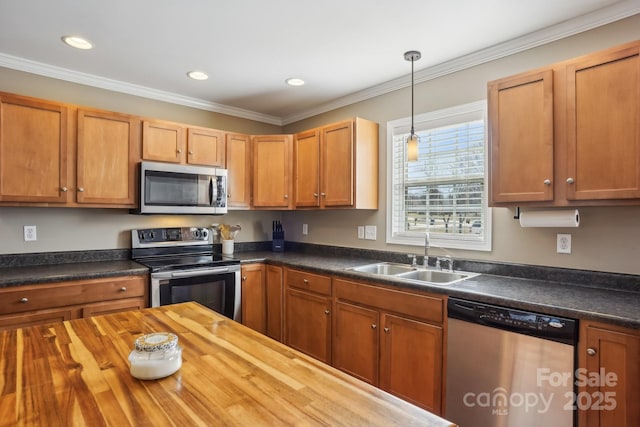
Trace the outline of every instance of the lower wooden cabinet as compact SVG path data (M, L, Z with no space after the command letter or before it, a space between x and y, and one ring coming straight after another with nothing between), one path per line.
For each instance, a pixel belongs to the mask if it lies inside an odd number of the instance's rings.
M334 298L333 341L333 366L437 414L442 414L443 366L443 345L444 299L440 297L397 290L334 278L333 283Z
M285 295L285 336L284 343L317 359L329 364L331 363L331 277L287 268L284 271Z
M147 276L122 276L116 277L69 281L44 284L34 284L10 287L0 289L0 330L52 323L82 317L86 317L143 308L148 306L148 292L149 282Z
M573 402L579 410L579 427L633 427L640 426L640 354L640 330L623 328L600 323L584 321L580 327L577 380L579 388Z
M242 312L242 323L246 326L259 332L265 334L267 329L266 326L267 321L266 312L266 296L265 273L265 267L263 263L242 265L241 270L241 278L242 282L241 286L242 298L241 306Z
M279 266L266 265L266 293L267 315L267 336L281 342L283 341L283 300L284 296L283 287L283 268Z

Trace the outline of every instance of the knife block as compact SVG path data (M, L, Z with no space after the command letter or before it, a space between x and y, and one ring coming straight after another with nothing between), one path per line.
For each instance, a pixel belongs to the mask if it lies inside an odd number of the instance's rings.
M272 242L272 251L275 252L284 252L284 239L273 239Z

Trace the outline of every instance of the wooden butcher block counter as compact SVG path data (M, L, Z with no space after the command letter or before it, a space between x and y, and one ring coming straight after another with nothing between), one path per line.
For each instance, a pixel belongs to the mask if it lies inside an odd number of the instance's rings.
M306 356L195 303L194 302L73 320L52 325L24 328L0 333L0 425L93 426L109 425L184 426L226 426L235 425L258 426L294 425L367 426L452 426L449 422ZM130 375L128 357L136 338L144 334L167 331L177 334L182 348L183 363L181 369L171 376L157 380L138 380Z

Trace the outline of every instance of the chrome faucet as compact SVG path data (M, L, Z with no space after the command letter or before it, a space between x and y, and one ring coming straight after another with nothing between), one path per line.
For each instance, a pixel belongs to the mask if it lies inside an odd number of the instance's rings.
M430 239L428 230L425 234L424 256L423 261L423 267L427 268L428 266L428 260L429 254L428 256L428 251L430 247Z

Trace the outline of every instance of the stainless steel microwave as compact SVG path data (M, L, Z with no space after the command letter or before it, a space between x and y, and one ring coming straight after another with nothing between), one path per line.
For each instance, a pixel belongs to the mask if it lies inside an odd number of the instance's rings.
M140 198L139 207L133 212L140 214L201 214L214 215L227 213L227 170L218 168L142 161L140 165Z

